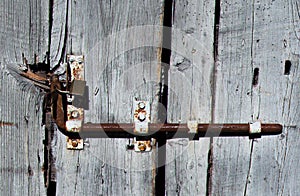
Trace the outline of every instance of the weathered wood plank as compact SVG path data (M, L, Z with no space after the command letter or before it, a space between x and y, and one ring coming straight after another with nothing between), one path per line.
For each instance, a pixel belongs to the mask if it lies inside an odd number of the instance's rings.
M37 0L25 0L27 1L19 0L4 0L0 2L0 16L1 14L0 25L1 61L10 62L16 63L14 62L22 63L22 52L29 62L27 63L33 63L36 55L37 55L37 61L43 61L48 50L48 34L49 24L48 20L49 16L49 6L48 2L41 1Z
M39 90L27 81L21 78L12 70L8 70L1 66L0 73L0 123L0 140L1 144L0 153L1 158L0 167L0 195L46 195L46 190L44 185L43 168L44 155L43 154L44 147L42 142L45 137L44 132L41 126L42 122L42 102L41 104L42 95Z
M190 1L173 1L173 8L172 45L172 51L169 75L169 79L168 118L168 122L179 123L185 123L189 120L196 120L200 123L207 123L211 122L212 95L210 83L210 79L214 63L213 59L214 11L215 6L214 1L198 0L192 0ZM203 138L198 141L190 141L187 139L180 139L168 140L167 145L166 185L166 195L206 195L208 161L208 157L210 145L210 138Z
M249 2L241 1L222 2L219 42L219 60L216 95L217 100L216 105L215 118L217 122L246 122L259 119L266 123L273 122L289 125L298 122L299 116L299 100L293 95L299 93L299 89L295 87L299 80L298 70L299 58L295 53L295 43L299 42L294 36L294 26L297 26L299 19L295 11L296 4L292 2L264 1ZM296 128L287 128L284 135L251 140L244 138L222 138L214 139L213 152L212 195L292 195L298 192L296 187L299 181L298 169L296 165L289 165L286 160L298 161L299 157L288 154L294 154L298 152L296 139L300 137ZM292 72L291 76L284 76L284 62L288 59L293 62ZM258 82L253 82L255 68L259 68ZM293 175L287 176L291 171L297 172ZM290 114L295 114L291 118Z
M283 123L286 127L283 134L277 137L263 138L253 144L253 148L251 166L249 170L247 190L244 193L248 195L296 195L299 193L300 171L298 164L300 159L299 152L299 138L300 112L299 108L300 102L299 96L300 94L299 49L299 39L295 33L299 31L300 20L299 15L299 5L294 1L276 1L272 2L268 1L260 1L260 4L255 5L256 12L255 19L253 40L257 40L253 52L253 59L255 66L260 68L259 77L259 83L257 87L258 99L258 115L261 120L271 122L278 122ZM291 61L292 65L290 71L290 75L284 75L285 61Z
M36 0L30 1L16 1L4 0L0 2L0 39L1 46L0 69L0 122L2 122L0 128L0 138L2 146L0 152L1 160L0 167L1 173L0 178L1 182L0 195L46 195L46 190L44 184L43 170L44 158L44 150L43 139L45 139L44 131L41 126L42 122L42 93L26 80L21 78L16 72L17 63L22 63L22 53L29 63L34 63L35 61L43 61L48 49L48 31L49 3ZM14 65L8 66L9 62L13 62Z
M253 108L257 106L252 101L252 79L253 69L251 57L252 44L253 6L252 2L246 1L230 1L222 2L221 9L218 45L218 61L216 65L216 85L214 117L216 123L239 123L250 122L252 119ZM212 156L213 157L211 190L211 195L243 195L245 187L250 160L251 142L248 138L215 138L213 141Z
M133 107L132 103L135 98L141 100L149 100L152 104L152 122L156 121L159 91L160 73L160 51L162 35L160 25L162 25L162 1L150 1L142 2L133 0L128 2L114 1L80 1L54 1L53 10L53 24L51 36L51 67L64 62L66 53L81 54L85 55L85 76L89 90L89 110L85 110L85 122L132 122ZM88 139L89 145L82 151L66 151L66 138L59 133L58 137L57 172L57 193L63 195L71 192L77 195L83 194L94 195L153 195L155 190L156 160L156 154L155 150L150 153L141 154L126 150L127 139Z

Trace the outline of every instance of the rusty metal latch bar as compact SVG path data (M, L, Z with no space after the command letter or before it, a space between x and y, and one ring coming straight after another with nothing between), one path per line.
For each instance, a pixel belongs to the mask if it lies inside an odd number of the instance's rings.
M84 57L81 55L78 56L74 55L67 55L67 89L69 90L68 98L67 113L66 130L67 132L80 133L82 127L84 116L84 108L76 107L72 104L75 98L74 94L75 95L79 95L83 96L86 84L84 80ZM83 143L83 139L79 138L71 138L67 137L67 149L76 150L82 150L84 147Z
M67 148L76 150L83 149L83 138L133 138L133 146L134 150L142 152L151 150L150 147L154 146L156 138L165 137L166 139L181 138L197 139L201 137L238 136L251 136L274 135L282 133L282 125L278 124L262 124L260 121L252 123L240 124L200 124L196 121L188 121L187 124L171 123L160 124L150 123L150 103L146 101L134 101L134 123L109 123L95 124L89 123L83 124L84 114L84 108L73 104L77 97L83 96L86 92L85 88L87 83L84 80L84 57L81 55L77 56L73 55L67 55L67 81L59 80L59 75L53 74L53 70L50 71L50 66L46 64L39 64L32 66L26 64L22 67L20 75L29 79L36 85L48 92L45 99L45 111L51 111L52 117L62 133L67 136Z
M134 124L126 123L103 123L99 124L91 123L83 124L80 136L84 138L132 138L137 137L154 138L158 138L162 136L166 137L167 139L178 138L191 138L191 134L195 140L201 137L219 137L242 136L252 136L249 130L251 125L249 123L241 124L198 124L197 129L197 133L191 133L190 129L188 124L172 123L161 124L151 123L148 124L148 134L144 134L143 136L138 135L133 131L129 131L134 129ZM278 124L261 124L260 136L263 135L276 135L282 133L282 125Z
M67 138L67 149L72 150L82 150L84 147L83 139L79 139Z

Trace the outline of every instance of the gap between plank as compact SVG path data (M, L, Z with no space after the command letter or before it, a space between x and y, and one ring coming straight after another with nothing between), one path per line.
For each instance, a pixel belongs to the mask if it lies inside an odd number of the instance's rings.
M213 68L211 74L211 92L212 96L211 113L211 123L215 123L215 112L216 92L216 80L218 57L218 48L219 28L220 23L221 7L221 0L216 0L215 3L215 7L214 28L214 34L213 53L214 63ZM206 185L206 194L207 196L211 195L212 189L212 179L213 159L213 139L211 136L210 141L210 148L208 154L207 178Z
M51 176L52 172L54 172L56 176L56 171L52 171L53 167L52 168L53 161L50 159L53 159L52 155L52 151L51 140L54 139L50 136L53 135L57 131L54 127L51 121L51 126L45 128L45 137L44 160L44 164L47 168L48 176L43 176L48 179L44 179L48 184L47 183L47 188L46 192L47 196L55 196L56 194L56 181L51 180ZM47 60L46 60L48 65L50 66L50 58L51 44L52 30L53 22L53 18L54 0L49 0L49 24L48 29L49 33L48 38L48 43ZM43 121L45 122L46 112L44 107ZM43 103L44 106L48 103ZM47 99L42 100L45 102L46 100Z
M252 158L254 145L254 141L252 138L251 143L251 150L250 155L249 166L246 180L244 192L244 196L248 195L247 194L247 189L248 185L250 182L249 180L251 168L252 162Z
M160 93L159 102L164 106L165 110L158 110L158 117L161 122L167 123L167 115L165 115L168 111L167 104L168 106L168 75L170 64L171 50L172 28L171 30L172 24L172 12L173 0L165 0L164 5L163 33L162 44L161 64L160 89ZM157 141L158 143L158 149L157 153L158 153L157 157L158 157L157 163L158 165L157 172L155 180L155 195L161 196L160 195L165 196L165 175L166 153L166 136L161 138Z

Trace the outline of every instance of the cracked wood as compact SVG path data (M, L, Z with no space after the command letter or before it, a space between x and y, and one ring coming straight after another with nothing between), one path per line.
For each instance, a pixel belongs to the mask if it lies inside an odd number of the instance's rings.
M196 120L200 123L204 123L211 122L211 95L210 75L213 70L213 43L214 13L214 2L202 0L183 1L173 1L172 51L169 74L168 112L168 122L173 123L185 123L189 120ZM208 154L210 146L210 138L203 138L198 141L190 141L187 139L174 139L167 142L166 190L166 195L205 195L207 191Z
M296 195L299 191L298 184L300 177L298 164L291 164L299 161L299 112L299 41L298 37L299 25L298 5L296 1L269 1L265 0L253 1L226 1L221 4L221 15L219 41L219 50L217 76L216 112L215 116L216 122L231 122L250 121L259 119L265 122L280 122L287 126L282 136L265 137L255 140L249 140L249 138L215 138L213 144L213 152L212 195ZM284 68L286 59L292 62L290 75L284 75ZM252 82L255 77L255 83Z

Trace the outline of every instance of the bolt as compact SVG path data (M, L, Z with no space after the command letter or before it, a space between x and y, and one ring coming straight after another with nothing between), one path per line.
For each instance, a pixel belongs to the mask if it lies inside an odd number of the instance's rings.
M139 109L145 109L146 106L144 102L139 102L138 105Z
M72 111L71 114L72 118L78 118L79 116L79 112L76 110Z
M72 127L71 130L73 132L79 132L79 128L77 127Z
M74 148L78 146L78 144L77 140L72 140L72 145Z
M71 102L69 103L73 102L74 98L74 97L75 96L69 95L67 97L67 102Z
M146 115L144 113L140 113L138 116L138 118L141 122L145 120L146 119Z
M70 63L73 63L75 61L74 57L70 57L69 60Z
M141 151L145 151L146 150L146 146L145 143L141 142L138 144L138 149Z

